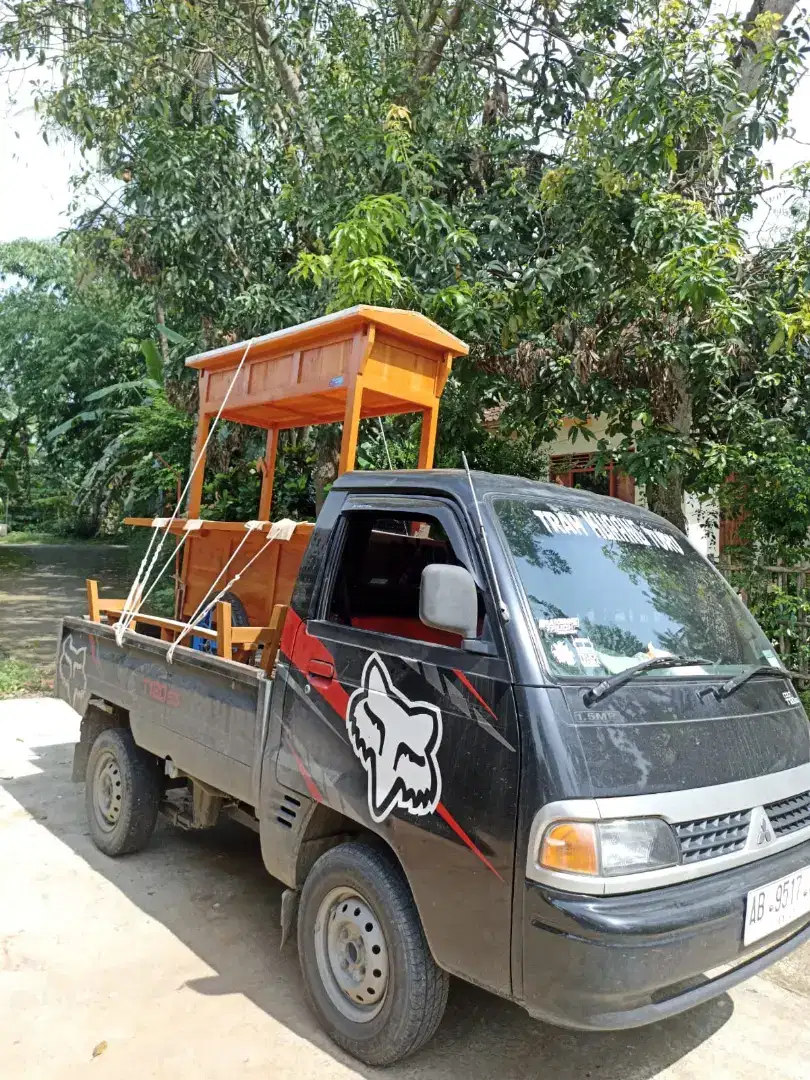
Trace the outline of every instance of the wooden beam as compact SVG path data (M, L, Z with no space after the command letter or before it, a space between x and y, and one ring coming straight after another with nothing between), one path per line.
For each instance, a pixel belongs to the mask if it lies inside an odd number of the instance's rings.
M278 651L285 620L288 610L288 605L275 604L270 622L270 633L264 645L264 651L262 657L262 667L267 674L271 675Z
M218 601L216 605L217 655L224 658L231 658L233 649L232 630L232 613L231 604L226 601Z
M88 614L91 621L100 622L99 594L98 581L93 579L86 579L86 586L88 606Z
M256 647L262 639L272 627L235 627L231 626L231 640L232 646ZM187 625L182 621L159 616L148 615L138 613L135 618L134 623L142 623L159 627L171 634L177 634ZM100 614L119 614L123 606L124 600L107 600L101 599L99 603ZM193 636L200 636L212 640L218 640L218 630L196 625L193 629ZM276 605L280 607L285 605Z
M263 521L270 520L279 435L279 429L271 428L267 435L264 467L259 506L258 519Z
M438 419L438 401L437 404L423 411L422 429L419 452L418 469L432 469L434 458Z
M338 476L353 469L355 465L362 404L363 380L359 377L350 385L347 395L343 426Z
M199 517L201 505L205 466L205 455L200 458L209 430L210 418L205 412L200 412L198 419L196 437L193 455L193 460L196 464L189 488L188 497L187 516L193 519Z

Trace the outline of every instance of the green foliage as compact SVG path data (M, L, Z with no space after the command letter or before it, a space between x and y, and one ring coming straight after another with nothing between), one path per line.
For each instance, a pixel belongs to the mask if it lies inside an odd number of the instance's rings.
M28 0L2 26L0 42L12 61L58 66L59 80L42 80L42 120L94 153L84 182L99 180L110 195L82 214L64 246L19 245L3 250L1 269L22 279L0 296L0 356L9 415L16 441L1 460L27 492L46 464L66 463L39 505L74 507L91 528L106 527L123 512L166 507L188 467L195 390L181 364L188 353L360 302L408 306L428 314L472 344L444 393L438 463L457 466L463 448L478 467L545 476L544 445L564 415L575 418L571 439L587 440L587 417L604 416L608 435L584 447L637 478L653 506L678 523L684 489L744 509L753 552L798 556L805 549L810 501L807 463L810 340L807 169L795 171L792 228L760 248L745 234L749 214L772 179L767 148L785 134L790 98L807 60L807 30L801 18L778 19L769 3L751 18L723 15L702 0L480 4L426 5L407 0L250 5L234 0L179 5L150 0L132 6L104 0L77 7L57 0ZM261 438L225 424L212 448L204 498L214 516L251 517L258 497ZM303 432L282 440L273 513L310 515L330 436ZM419 433L411 417L363 425L360 467L413 464Z

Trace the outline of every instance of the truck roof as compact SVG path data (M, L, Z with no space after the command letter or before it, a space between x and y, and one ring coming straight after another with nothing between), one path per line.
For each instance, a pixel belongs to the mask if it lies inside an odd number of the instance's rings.
M574 511L585 510L600 513L615 514L672 528L672 524L647 509L618 499L560 485L500 474L472 471L471 475L476 494L479 498L493 493L512 497L532 497L551 501L557 506ZM451 495L466 507L471 506L470 488L466 472L460 469L428 469L430 470L360 471L348 472L338 478L333 487L339 490L409 492L422 492Z

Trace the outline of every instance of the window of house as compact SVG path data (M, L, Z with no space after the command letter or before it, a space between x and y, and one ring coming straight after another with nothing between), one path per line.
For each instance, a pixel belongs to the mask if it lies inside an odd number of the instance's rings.
M335 576L326 616L329 621L360 629L444 645L461 647L460 635L428 627L419 618L421 578L423 569L433 563L462 565L441 523L435 518L423 515L392 514L386 511L355 511L347 514L347 525L341 559ZM483 624L483 601L479 596L479 607Z
M566 487L589 491L596 494L606 495L631 503L635 503L635 485L632 478L619 472L611 461L604 470L597 472L594 454L580 454L578 455L553 455L550 461L550 478L553 482Z

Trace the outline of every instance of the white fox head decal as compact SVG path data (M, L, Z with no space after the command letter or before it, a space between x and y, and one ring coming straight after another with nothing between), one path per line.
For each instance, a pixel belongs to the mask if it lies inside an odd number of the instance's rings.
M58 676L62 687L65 693L70 695L70 704L78 711L82 711L80 707L81 700L87 688L86 664L87 656L87 646L77 647L74 643L73 634L68 634L62 645L58 667Z
M347 717L348 732L352 748L368 773L368 804L372 820L382 821L397 807L419 817L434 812L440 800L441 780L436 754L442 737L442 718L440 710L430 703L409 701L393 684L389 673L378 654L373 653L365 664L360 687L350 696Z

